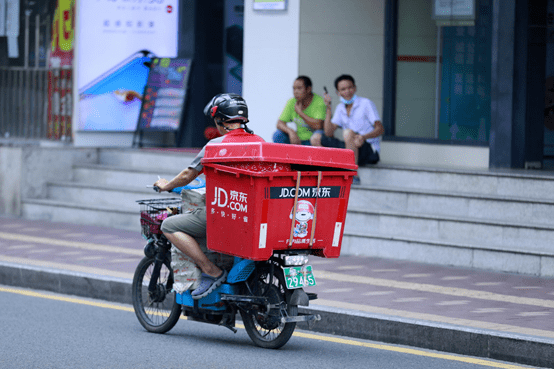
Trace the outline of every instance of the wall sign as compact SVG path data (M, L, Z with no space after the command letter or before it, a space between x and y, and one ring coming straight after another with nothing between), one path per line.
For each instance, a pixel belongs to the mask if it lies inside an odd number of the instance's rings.
M476 11L475 0L434 0L433 5L433 11L432 18L436 20L438 26L473 25L476 17Z
M253 3L253 9L256 10L285 10L286 8L286 0L254 0Z

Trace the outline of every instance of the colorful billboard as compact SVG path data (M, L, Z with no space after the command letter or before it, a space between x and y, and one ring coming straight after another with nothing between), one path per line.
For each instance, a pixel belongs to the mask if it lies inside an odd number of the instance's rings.
M149 69L148 65L155 56L173 58L177 56L178 28L178 0L136 0L132 2L123 0L97 0L78 2L78 29L77 33L78 55L76 72L79 95L79 110L78 129L82 131L135 131L141 107L142 95L147 81Z

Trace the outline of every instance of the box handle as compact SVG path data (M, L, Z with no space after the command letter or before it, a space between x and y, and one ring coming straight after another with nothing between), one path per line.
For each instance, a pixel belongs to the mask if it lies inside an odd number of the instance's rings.
M317 204L319 197L319 193L322 176L322 172L318 170L318 177L317 186L316 197L314 207L314 216L312 224L311 234L310 238L309 247L312 248L314 240L316 224L317 216Z
M294 203L292 214L293 214L292 219L290 234L289 241L289 248L291 248L292 247L294 231L295 222L296 218L295 218L294 214L296 214L298 201L298 193L301 177L301 172L297 170L297 176L296 187Z

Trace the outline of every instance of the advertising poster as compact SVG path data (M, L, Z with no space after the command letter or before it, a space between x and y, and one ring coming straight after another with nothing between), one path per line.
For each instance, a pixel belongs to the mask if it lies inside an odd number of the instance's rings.
M72 133L72 110L73 106L72 101L74 46L75 0L58 0L53 19L52 27L49 63L48 80L47 137L53 139L67 139L71 137Z
M167 58L161 59L155 58L153 61L144 95L142 109L138 125L138 130L161 130L165 131L178 130L185 100L186 88L190 70L191 59L171 59Z
M58 0L52 25L52 36L50 54L50 68L71 67L73 64L73 60L74 26L75 0Z
M149 64L154 57L174 58L177 54L178 30L178 0L94 0L79 2L77 41L79 50L78 65L79 112L78 129L82 131L132 131L136 129L141 108L144 89L148 78Z

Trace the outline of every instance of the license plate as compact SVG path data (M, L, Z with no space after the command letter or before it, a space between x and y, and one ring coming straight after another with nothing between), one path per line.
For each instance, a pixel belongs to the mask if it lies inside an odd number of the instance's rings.
M293 289L300 288L308 286L315 286L316 284L315 278L312 271L312 266L308 265L301 267L290 267L284 268L284 272L287 286L288 289Z

